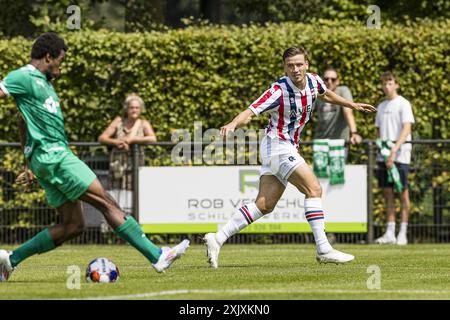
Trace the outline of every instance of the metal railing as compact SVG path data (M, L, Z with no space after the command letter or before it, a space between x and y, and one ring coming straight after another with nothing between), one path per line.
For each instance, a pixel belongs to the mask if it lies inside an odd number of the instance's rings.
M413 144L410 180L410 194L412 206L410 217L408 236L410 242L450 242L450 195L449 182L450 160L450 140L414 140ZM60 218L54 209L47 206L43 191L36 185L30 190L26 191L15 185L14 180L21 167L22 157L19 143L0 143L0 243L22 243L46 226L59 222ZM338 242L353 243L370 243L384 232L385 224L384 211L384 201L374 173L376 169L376 148L374 140L365 140L362 144L348 147L348 164L367 164L367 191L368 233L339 233L329 234L330 240ZM139 202L138 183L139 151L144 150L145 166L172 166L171 153L175 143L169 142L159 142L145 146L133 146L130 152L132 166L127 173L132 177L132 202L123 209L128 213L133 214L138 218ZM81 142L70 144L74 151L97 175L101 183L108 189L110 148L97 143ZM91 206L84 204L84 212L87 228L83 235L71 241L71 243L109 243L122 242L113 233L100 213ZM230 239L230 243L313 243L312 235L307 233L303 234L239 234ZM312 163L312 142L302 142L300 148L302 155L308 163ZM193 158L212 142L186 143L191 149ZM157 242L176 242L182 235L152 235L152 239ZM200 242L200 237L189 235L194 243ZM188 165L206 165L203 161L193 162ZM252 151L245 148L246 161ZM254 142L246 146L258 144Z

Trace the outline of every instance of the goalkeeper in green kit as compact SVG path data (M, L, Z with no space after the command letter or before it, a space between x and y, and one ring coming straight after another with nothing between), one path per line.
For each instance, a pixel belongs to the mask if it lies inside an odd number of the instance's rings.
M84 222L81 201L87 202L99 210L117 235L129 243L143 254L151 263L157 272L162 272L184 253L189 245L189 241L185 240L173 248L159 248L146 237L139 224L131 217L127 217L115 201L103 188L96 176L88 166L74 155L69 148L64 128L64 120L59 100L51 81L59 76L62 62L68 49L63 39L54 33L44 33L36 39L31 49L31 62L27 65L11 72L0 82L0 98L12 95L22 116L19 121L19 128L26 164L25 173L19 176L17 182L27 184L35 178L45 191L49 205L55 208L62 218L60 223L43 230L13 251L0 250L0 282L8 280L13 270L23 261L33 255L47 252L82 233L84 229Z

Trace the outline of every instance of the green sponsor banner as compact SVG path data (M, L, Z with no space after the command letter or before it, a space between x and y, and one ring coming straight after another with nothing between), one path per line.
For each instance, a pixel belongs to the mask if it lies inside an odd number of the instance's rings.
M208 224L141 224L144 232L149 233L205 233L218 231L218 224ZM284 233L307 232L311 232L310 225L306 222L304 223L256 223L249 226L242 231L242 233ZM367 223L350 223L344 222L340 223L336 222L326 223L326 232L359 233L367 232Z

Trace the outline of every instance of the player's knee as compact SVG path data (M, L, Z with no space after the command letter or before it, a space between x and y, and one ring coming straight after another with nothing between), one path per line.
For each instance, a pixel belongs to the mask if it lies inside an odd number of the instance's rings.
M409 211L410 209L410 205L411 207L409 199L403 199L403 198L400 200L402 209L408 210Z
M274 209L274 207L264 207L260 209L260 212L264 215L271 213Z
M106 217L114 214L115 211L117 211L118 207L115 201L114 200L109 198L110 197L106 197L98 201L98 202L96 206L97 209Z
M66 226L66 232L69 237L72 238L82 234L86 228L85 225L84 221L80 220L81 221L74 222L67 225Z
M113 211L120 210L120 207L116 200L107 193L105 192L104 204L107 211Z
M77 223L76 226L74 228L73 234L76 236L81 235L84 231L86 227L84 221Z
M394 198L394 193L392 188L383 188L383 194L385 198L385 199L390 200Z
M265 215L270 213L274 210L276 203L264 202L257 202L256 205L259 210L260 210L261 214Z

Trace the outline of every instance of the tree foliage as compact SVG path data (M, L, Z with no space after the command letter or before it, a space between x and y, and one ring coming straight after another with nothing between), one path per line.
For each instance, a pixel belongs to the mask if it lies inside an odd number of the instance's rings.
M244 27L204 26L164 32L126 33L87 30L63 34L69 47L63 66L63 76L54 83L65 115L67 133L70 141L95 141L110 121L121 112L122 102L128 93L135 92L142 96L147 106L144 117L150 120L160 141L168 141L174 129L185 128L192 131L195 121L202 121L203 129L218 128L243 110L263 92L274 80L283 75L281 56L284 49L293 45L303 45L309 50L311 59L310 71L320 73L328 66L333 66L339 71L342 83L350 87L355 100L377 105L383 97L379 77L383 71L390 69L399 75L401 95L411 101L416 121L413 130L413 138L432 138L435 132L439 132L441 138L449 138L450 102L449 88L450 60L448 41L450 34L450 20L413 22L403 25L384 23L381 29L369 29L359 22L344 23L322 20L314 24L282 23L263 26L253 25ZM6 73L27 63L32 41L20 37L0 40L0 75L5 77ZM1 100L0 115L0 141L18 141L17 112L13 100ZM355 113L358 130L364 138L375 139L374 114ZM12 161L10 157L4 157L0 166L12 171L19 170L20 161ZM435 153L432 158L436 162L449 163L449 153ZM259 117L247 127L261 129L267 122L266 117ZM302 133L301 140L311 140L314 125L308 125ZM448 183L448 174L444 172L440 177L430 177L434 183ZM154 160L167 165L158 157L160 153L155 153ZM382 213L377 201L376 208L379 217ZM425 187L417 187L418 193Z
M173 128L191 128L194 120L202 120L205 127L218 127L248 105L273 81L282 74L281 55L284 49L292 45L303 45L311 52L311 70L320 73L327 65L333 65L341 74L342 82L350 87L357 100L377 104L383 96L379 82L379 74L387 69L394 70L399 74L401 83L400 93L412 102L417 122L414 128L416 137L432 137L432 121L444 138L448 137L447 125L450 112L450 104L448 92L449 56L448 40L450 21L413 23L408 26L384 25L381 30L367 28L356 23L341 25L336 22L323 21L314 25L290 23L243 27L205 27L159 32L126 34L104 31L89 31L71 32L65 35L69 48L63 67L63 76L54 83L63 103L68 135L71 140L94 140L104 127L120 110L122 101L127 93L136 92L142 95L148 107L146 116L150 118L158 133L160 140L167 140ZM0 40L0 73L4 76L11 70L27 63L32 42L20 37L9 40ZM9 99L0 110L0 141L17 141L14 103ZM374 138L373 116L357 114L357 121L364 123L362 134L368 138ZM311 138L311 130L306 130L304 139ZM262 125L266 120L262 118L252 126Z
M401 0L397 1L385 0L324 0L320 1L308 0L299 1L293 0L230 0L232 5L240 15L252 21L259 22L282 22L286 21L309 22L319 19L348 20L365 20L369 16L368 9L369 5L376 5L380 8L382 19L397 22L405 22L412 18L428 19L445 18L450 18L450 2L445 0L438 0L434 1L424 0Z

